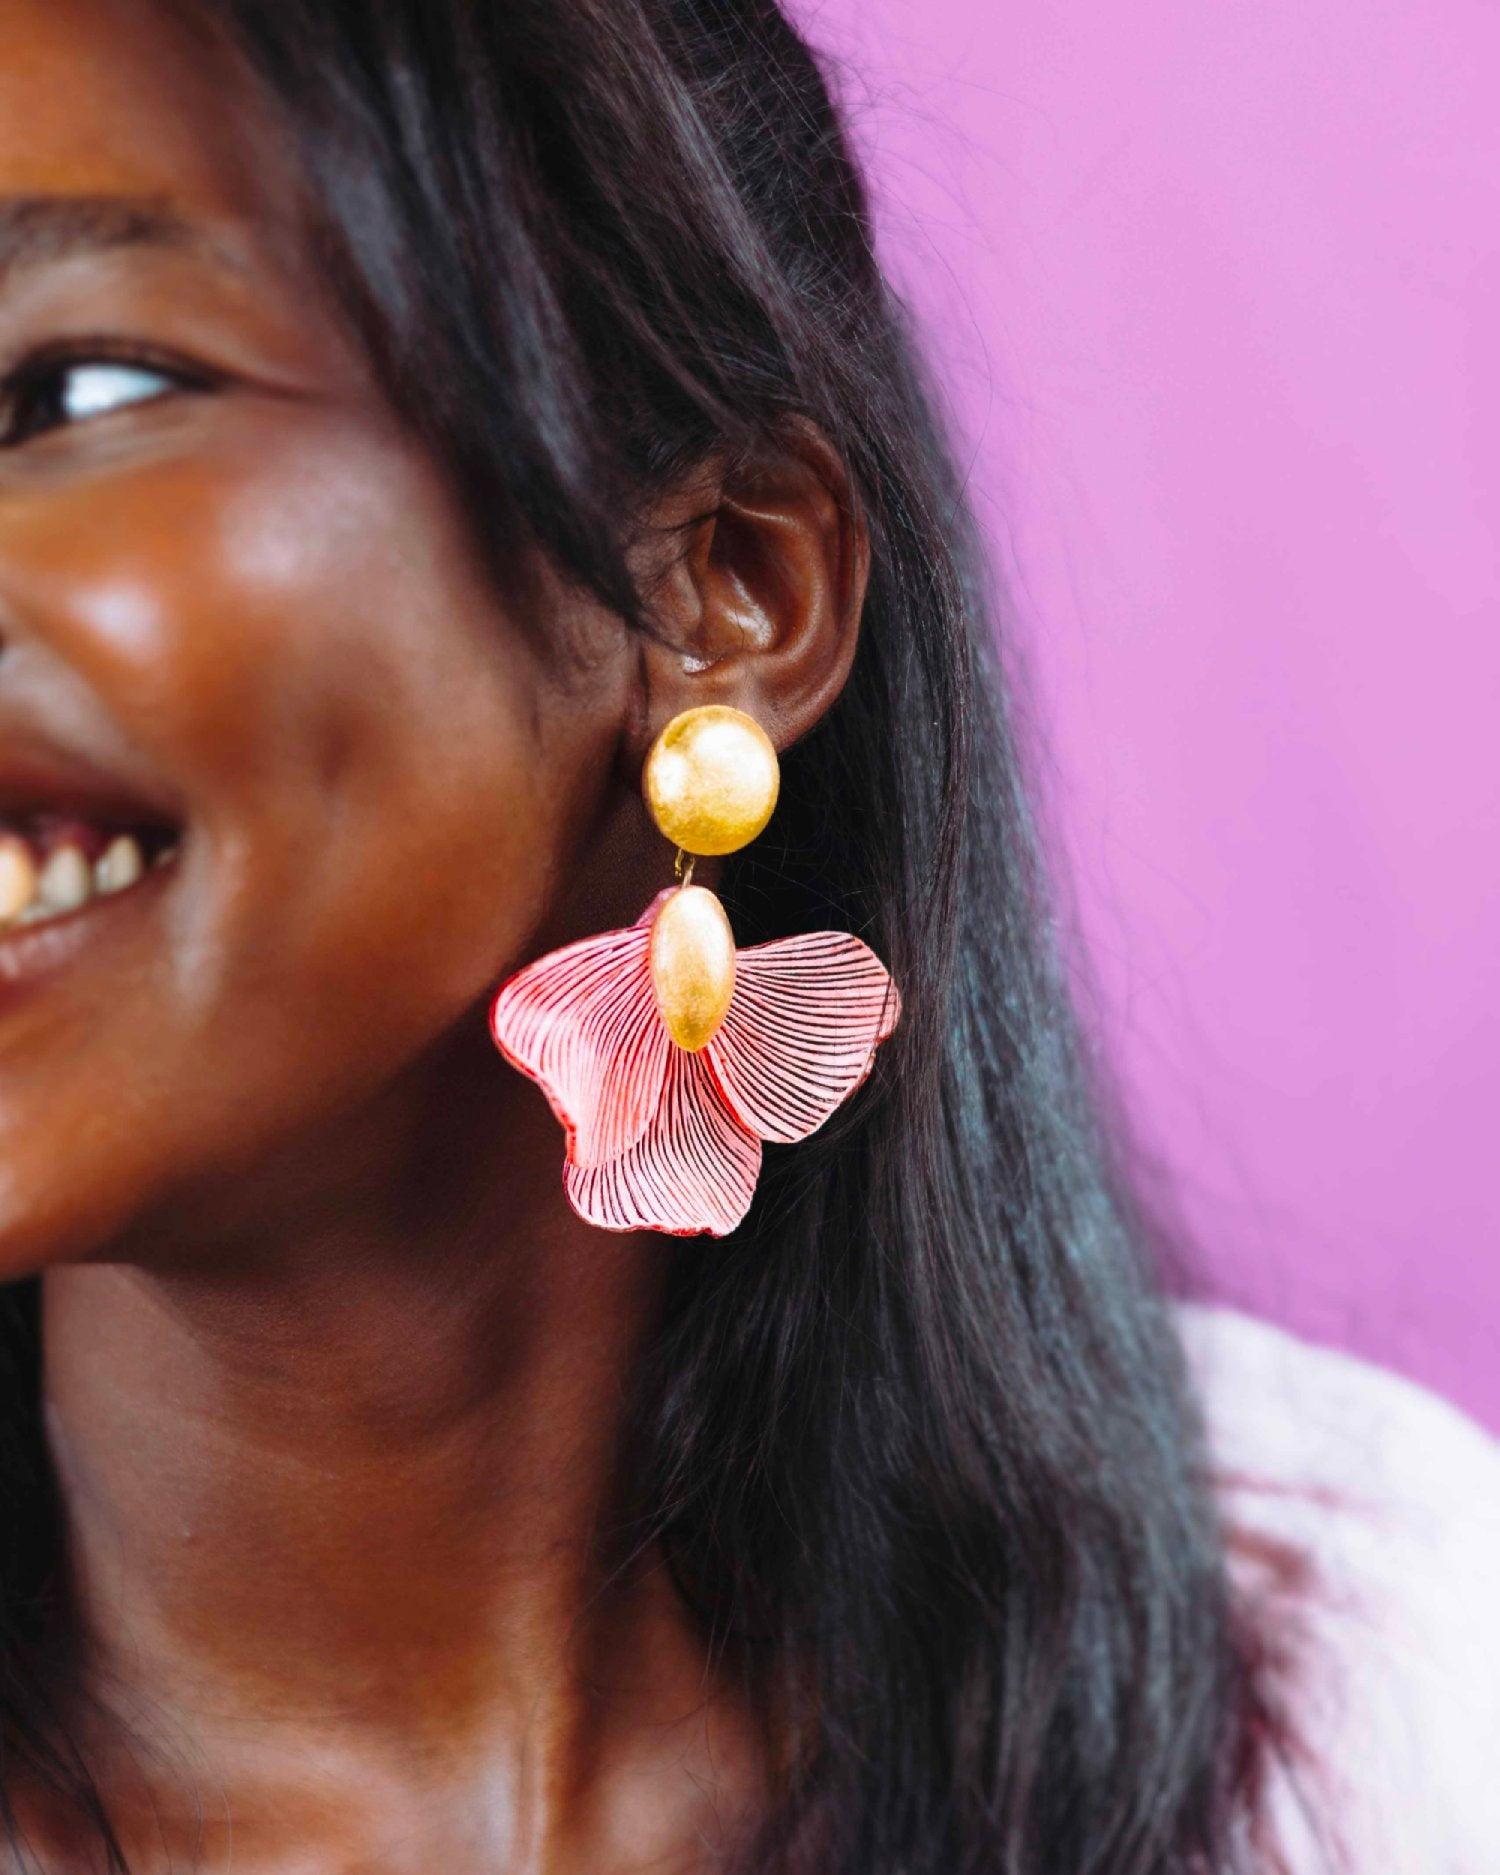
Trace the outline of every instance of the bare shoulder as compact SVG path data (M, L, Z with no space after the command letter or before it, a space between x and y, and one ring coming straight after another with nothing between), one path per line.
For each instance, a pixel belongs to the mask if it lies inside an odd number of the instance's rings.
M1213 1485L1225 1525L1232 1575L1244 1603L1273 1643L1280 1700L1292 1719L1314 1780L1359 1872L1422 1870L1424 1875L1492 1875L1500 1865L1500 1779L1493 1768L1500 1729L1500 1441L1437 1394L1374 1364L1312 1343L1231 1309L1186 1304L1178 1310L1180 1332L1204 1416Z

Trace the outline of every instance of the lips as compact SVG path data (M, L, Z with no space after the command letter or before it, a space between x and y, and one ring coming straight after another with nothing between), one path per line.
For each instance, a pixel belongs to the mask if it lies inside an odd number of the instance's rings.
M82 910L96 899L114 896L138 884L154 868L171 860L180 841L181 828L154 802L88 764L16 736L0 740L0 939L21 928L47 923Z

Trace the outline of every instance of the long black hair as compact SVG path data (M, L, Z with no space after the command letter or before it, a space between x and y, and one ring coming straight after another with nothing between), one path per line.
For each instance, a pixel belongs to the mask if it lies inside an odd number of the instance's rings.
M868 205L823 73L773 0L172 0L189 18L239 47L288 130L304 170L315 253L398 411L446 468L498 580L532 549L645 631L651 620L627 560L641 500L701 459L775 449L791 421L815 423L843 456L874 554L859 653L844 696L785 762L782 804L768 834L728 867L723 888L741 941L834 924L866 935L903 987L905 1017L860 1097L813 1141L769 1159L751 1217L725 1242L683 1250L635 1405L641 1481L637 1537L664 1552L712 1647L732 1653L783 1745L776 1798L741 1866L747 1875L1202 1875L1238 1869L1263 1732L1250 1648L1235 1615L1172 1320L1086 1073L1062 980L1004 688L1005 658L964 502L899 306L876 267ZM37 1428L28 1329L10 1388L11 1506L40 1531L7 1558L0 1681L6 1754L106 1823L86 1771L21 1664L57 1537Z

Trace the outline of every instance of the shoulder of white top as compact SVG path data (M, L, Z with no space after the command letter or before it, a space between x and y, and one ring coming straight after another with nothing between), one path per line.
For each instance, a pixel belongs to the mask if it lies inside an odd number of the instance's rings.
M1492 1766L1500 1724L1500 1443L1464 1412L1426 1388L1375 1364L1226 1307L1179 1303L1177 1322L1204 1422L1211 1477L1224 1521L1235 1579L1283 1638L1297 1637L1283 1691L1336 1793L1328 1808L1346 1828L1358 1869L1423 1870L1423 1875L1491 1875L1500 1865L1500 1782Z
M1500 1443L1471 1417L1432 1390L1364 1358L1304 1339L1290 1331L1229 1307L1179 1302L1175 1315L1208 1432L1211 1452L1218 1469L1288 1487L1304 1484L1326 1496L1343 1488L1351 1504L1416 1508L1471 1537L1493 1521L1500 1536Z

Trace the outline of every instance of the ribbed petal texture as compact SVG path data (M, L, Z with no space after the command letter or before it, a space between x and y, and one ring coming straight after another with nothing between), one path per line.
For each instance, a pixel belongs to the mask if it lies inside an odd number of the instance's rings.
M869 1073L876 1049L897 1024L901 1000L886 970L869 948L851 934L811 933L738 951L733 999L724 1023L703 1051L689 1054L671 1040L656 1008L649 970L650 924L666 892L657 895L633 925L561 948L518 972L498 992L490 1012L493 1037L507 1059L538 1082L567 1133L564 1191L577 1213L601 1229L723 1235L737 1227L752 1201L761 1163L761 1141L796 1142L816 1130Z
M702 1054L689 1053L673 1045L662 1098L651 1127L629 1151L606 1165L589 1168L565 1167L565 1190L580 1215L600 1227L613 1230L654 1229L675 1234L727 1234L743 1219L753 1197L763 1155L759 1140L739 1126L723 1102Z
M870 1073L877 1046L893 1031L900 1014L899 995L886 969L868 946L851 934L817 931L737 951L734 997L724 1023L705 1049L724 1096L741 1124L764 1141L788 1143L800 1141L819 1128Z
M669 1054L675 1050L657 1012L648 969L649 926L638 924L592 937L548 954L509 980L496 998L490 1015L493 1039L511 1061L538 1082L567 1133L567 1156L574 1165L593 1166L615 1158L639 1141L659 1107Z

